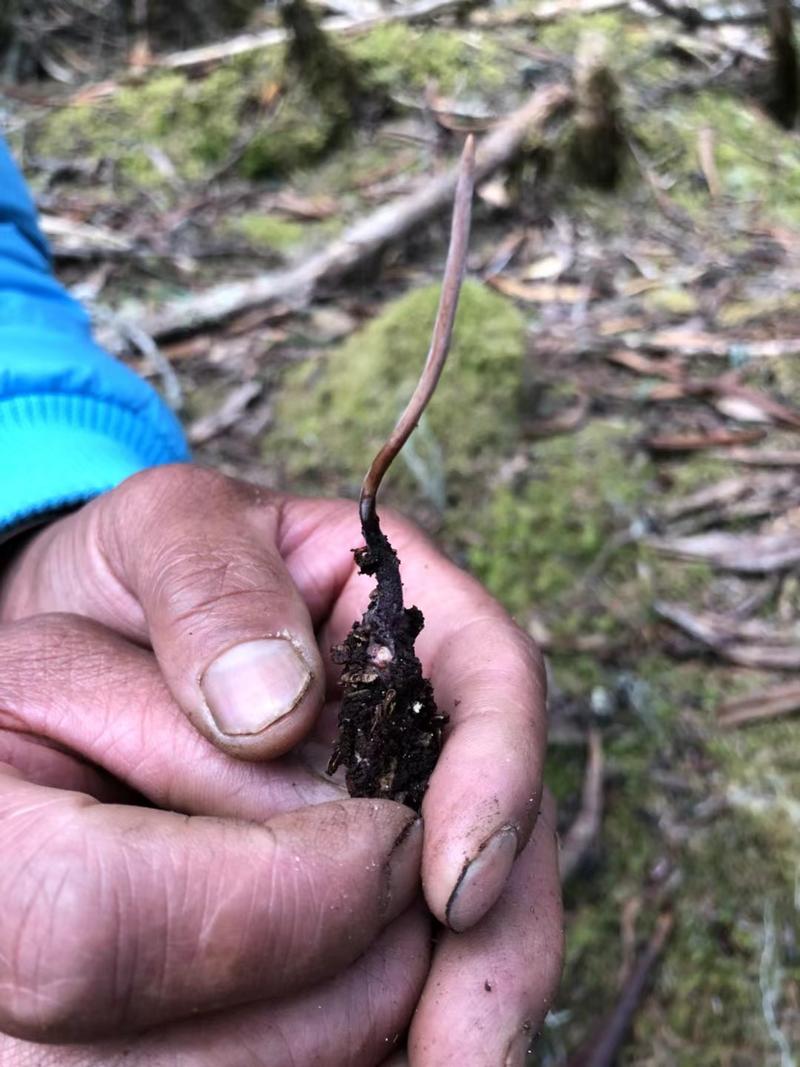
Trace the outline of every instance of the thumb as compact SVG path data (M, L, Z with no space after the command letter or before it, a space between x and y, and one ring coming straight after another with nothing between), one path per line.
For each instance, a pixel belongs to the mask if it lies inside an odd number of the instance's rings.
M284 564L276 543L279 514L277 498L260 489L187 464L144 471L45 532L27 551L12 574L0 607L6 619L47 610L68 611L87 615L130 638L150 643L174 698L201 733L227 753L249 759L275 758L295 745L312 727L324 697L324 671L309 612Z

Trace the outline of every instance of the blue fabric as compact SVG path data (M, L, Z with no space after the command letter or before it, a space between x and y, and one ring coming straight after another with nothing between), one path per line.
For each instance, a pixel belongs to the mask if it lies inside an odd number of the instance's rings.
M34 204L4 142L0 138L0 534L40 514L79 503L113 487L136 471L155 465L189 459L186 443L178 421L150 386L102 350L92 339L89 317L80 304L69 295L53 276L47 243L38 226Z

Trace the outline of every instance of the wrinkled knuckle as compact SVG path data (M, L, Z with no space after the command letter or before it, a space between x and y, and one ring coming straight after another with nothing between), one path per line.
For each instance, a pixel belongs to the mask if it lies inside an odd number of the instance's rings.
M242 513L262 503L273 504L272 495L248 483L228 477L220 472L191 464L168 464L137 473L118 488L118 506L116 518L124 523L133 514L141 521L142 515L167 523L183 521L187 515L201 515L204 519L213 514L230 514L238 511Z
M100 625L80 616L64 613L48 613L18 620L0 627L0 704L11 708L28 693L39 691L51 693L61 690L66 681L76 682L76 664L88 676L99 669L98 652L106 648L101 635L105 632Z
M268 556L254 551L251 544L231 537L219 545L185 543L178 551L169 545L160 556L153 584L154 599L168 614L174 626L182 626L196 636L195 628L200 627L213 633L216 627L229 623L231 619L264 616L265 604L276 605L289 596L285 576Z
M159 466L135 474L120 486L118 492L130 507L143 507L148 511L167 503L174 507L184 503L208 501L228 492L233 482L219 472L189 464L176 463Z
M0 938L0 1029L16 1037L45 1042L71 1040L92 1035L99 1020L100 1029L110 1017L110 995L117 977L124 969L117 958L121 939L116 909L106 909L98 898L97 864L93 863L85 842L70 834L70 845L49 835L39 841L16 868L14 890L12 911L6 913Z

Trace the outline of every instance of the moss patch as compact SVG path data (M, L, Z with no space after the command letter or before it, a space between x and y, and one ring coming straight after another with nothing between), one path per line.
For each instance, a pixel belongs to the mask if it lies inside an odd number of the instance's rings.
M276 424L280 428L265 441L265 453L272 461L283 458L294 485L319 486L321 478L332 479L349 492L359 483L372 456L385 439L410 396L424 361L439 297L438 284L412 292L390 304L380 316L340 347L328 352L321 361L302 366L287 376L278 405ZM399 462L391 473L392 486L408 489L422 481L443 480L449 493L458 494L474 478L487 454L502 455L518 434L519 420L518 408L524 348L524 321L510 301L469 280L463 287L450 357L434 399L419 431L412 438L412 455L417 454L422 474L416 478Z
M593 1018L616 999L608 980L623 966L622 925L625 908L638 901L637 934L645 938L664 892L653 881L654 871L672 869L675 928L657 976L653 995L644 1002L620 1062L629 1067L647 1062L662 1067L715 1067L719 1064L779 1063L764 1016L765 987L775 986L778 1020L794 1048L799 1036L793 1010L800 974L795 943L794 885L798 859L797 829L754 804L747 811L743 797L760 795L773 773L777 748L783 744L786 787L797 795L800 767L783 726L766 726L757 742L742 734L720 740L713 727L712 710L726 689L728 674L724 668L677 664L651 653L635 665L642 700L621 713L605 730L607 790L601 853L592 877L576 881L567 892L570 937L562 1003L570 1012L562 1026L546 1029L542 1063L560 1046L574 1047L586 1031L574 1019ZM564 749L551 756L548 777L567 798L575 785L575 768L582 765L583 756ZM772 962L765 953L771 932L777 941ZM555 660L556 677L571 668L563 658Z
M482 94L491 93L506 84L511 73L508 54L492 41L465 30L453 30L436 27L419 28L398 23L377 28L353 41L349 46L350 51L368 70L375 83L388 90L405 91L423 89L433 81L441 91L449 93L477 92Z
M669 159L670 176L677 179L670 191L670 197L696 217L708 210L709 198L698 157L698 134L707 128L713 131L715 160L724 196L742 205L746 212L765 215L772 220L792 224L800 223L800 210L796 190L800 184L800 142L797 137L778 128L758 111L756 107L725 93L705 92L692 97L677 97L656 114L642 116L638 130L648 141L654 154Z
M285 173L300 165L310 163L328 147L338 117L328 113L323 102L313 98L302 86L288 81L278 108L264 108L262 97L284 82L282 50L276 49L238 58L198 81L177 73L154 76L137 86L124 87L109 100L57 110L43 122L37 138L37 150L45 155L110 159L118 164L120 174L133 185L168 186L171 177L156 165L144 145L165 154L180 179L192 182L200 181L212 170L225 162L247 141L236 168L246 177L261 177Z
M632 429L622 422L596 420L577 433L551 439L536 446L531 457L530 476L521 487L503 486L492 496L479 527L479 542L470 551L470 565L496 594L514 613L537 607L553 607L554 620L561 628L568 624L562 610L571 592L615 532L624 531L635 517L653 473L649 460L634 451Z
M231 229L243 235L254 245L279 252L287 251L301 243L308 235L308 228L301 223L258 213L248 213L235 220L231 225Z

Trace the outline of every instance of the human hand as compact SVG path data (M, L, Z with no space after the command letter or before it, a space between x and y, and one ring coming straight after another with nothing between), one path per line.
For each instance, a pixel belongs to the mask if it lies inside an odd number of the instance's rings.
M356 574L350 550L361 540L354 505L275 496L191 467L148 471L40 533L16 559L0 593L0 616L13 620L44 611L72 611L95 619L128 640L151 645L177 703L207 740L204 772L178 797L172 780L151 757L153 744L130 715L114 741L84 719L80 728L70 716L42 714L31 731L84 754L157 804L188 812L261 818L314 801L333 788L297 766L309 748L298 744L314 722L324 695L335 696L335 670L318 653L315 628L323 650L341 639L365 603L369 583ZM524 1048L546 1010L559 971L561 934L552 822L545 817L528 839L538 810L544 722L541 674L529 642L478 584L442 558L411 525L384 515L384 525L402 559L408 601L419 603L428 618L418 648L441 707L452 716L444 748L424 802L423 886L432 912L455 931L443 935L410 1032L409 1051L414 1065L523 1063ZM271 759L291 750L292 755L266 765L249 765L223 757ZM316 731L321 739L330 733L330 703ZM232 787L233 768L254 778ZM276 676L284 682L284 705L276 697Z
M0 626L0 1032L0 1066L20 1067L242 1067L242 1063L275 1065L377 1063L387 1050L387 1038L404 1028L426 978L429 940L428 919L412 904L417 893L422 829L408 810L386 801L328 801L270 818L266 768L226 758L197 734L172 701L152 655L85 619L50 614ZM130 781L162 783L148 790L181 811L195 807L226 813L216 818L155 810L100 767L120 759L131 764Z

